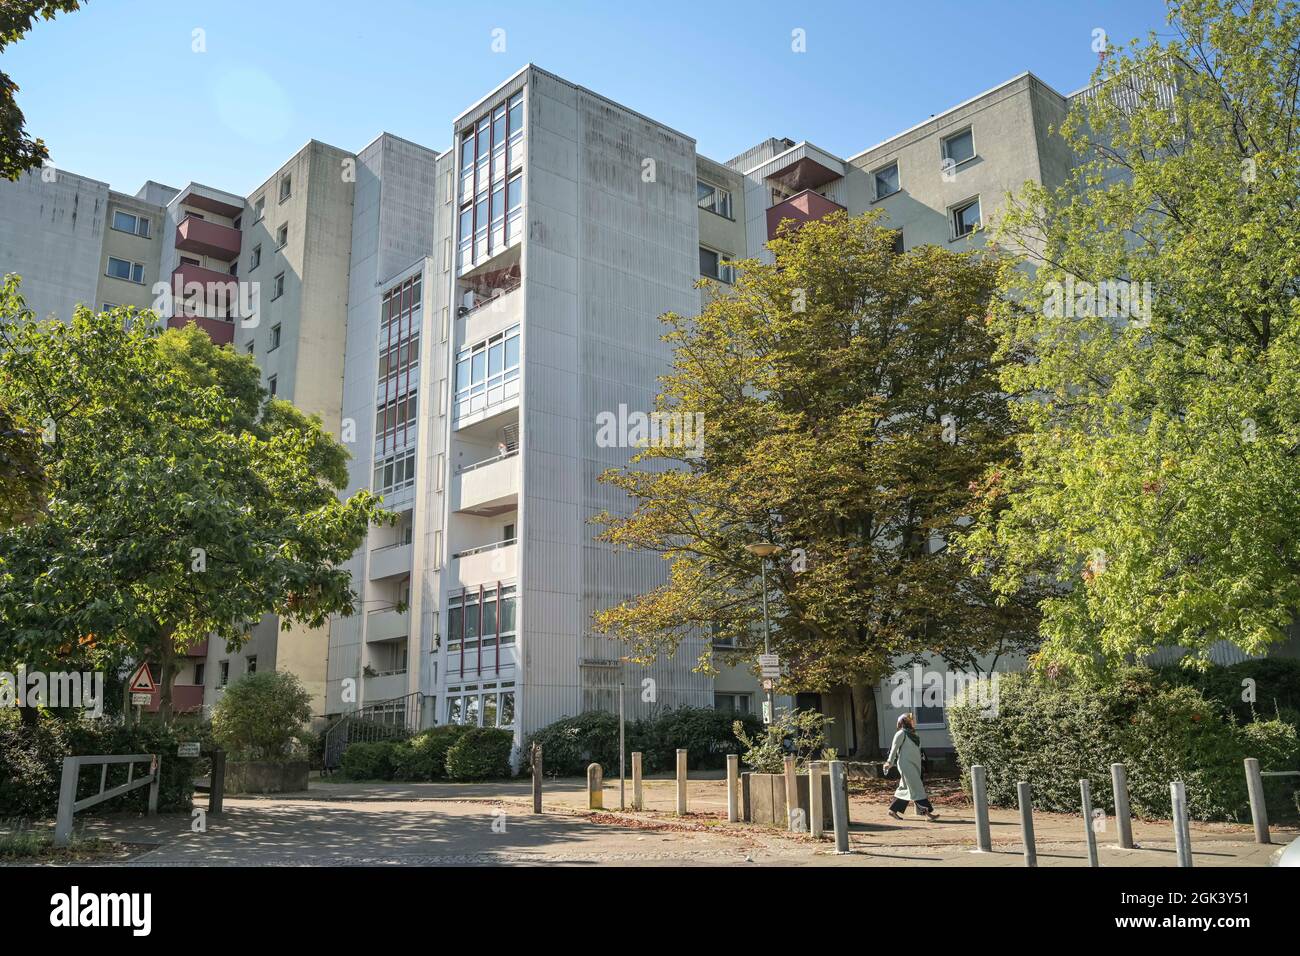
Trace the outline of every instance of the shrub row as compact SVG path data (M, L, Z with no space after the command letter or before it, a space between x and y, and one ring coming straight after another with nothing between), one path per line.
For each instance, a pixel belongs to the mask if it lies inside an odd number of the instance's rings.
M17 710L0 709L0 817L35 819L54 817L57 811L63 757L71 755L154 753L161 755L159 811L189 811L195 777L204 773L204 759L176 757L179 742L198 740L206 731L197 727L167 727L149 722L129 729L106 721L90 721L42 715L35 725L22 725ZM147 804L147 786L107 802L87 812L145 811ZM78 799L99 792L99 773L88 771L81 774ZM108 788L125 782L128 772L125 765L109 766Z
M995 715L986 716L963 704L950 708L950 728L963 769L978 763L986 768L990 803L1001 806L1015 806L1017 780L1032 785L1035 808L1053 811L1078 812L1080 779L1089 778L1095 805L1114 811L1109 765L1118 762L1126 767L1133 812L1139 816L1167 818L1171 813L1169 783L1178 779L1186 782L1190 815L1205 820L1247 820L1248 804L1243 765L1245 756L1257 757L1265 770L1297 769L1300 756L1296 727L1278 719L1238 724L1227 709L1192 686L1167 683L1153 670L1133 667L1102 686L1075 679L1054 680L1030 673L1001 675Z
M513 736L508 730L448 725L429 729L403 741L358 742L349 745L341 756L340 771L348 779L371 780L430 781L441 779L468 781L510 777L510 758L513 747Z
M676 749L687 749L689 769L719 769L725 766L726 755L741 750L731 727L738 718L751 736L757 735L763 726L755 715L742 716L709 708L684 707L663 712L655 717L626 723L626 752L641 751L643 772L647 774L669 771L676 767ZM582 776L590 763L600 763L607 774L618 767L618 716L607 712L593 711L574 717L565 717L537 731L529 738L526 752L534 743L542 745L544 770L549 776Z

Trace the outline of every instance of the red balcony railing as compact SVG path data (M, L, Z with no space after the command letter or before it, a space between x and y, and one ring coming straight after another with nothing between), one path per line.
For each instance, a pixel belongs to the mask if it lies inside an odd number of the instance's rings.
M168 319L168 328L181 328L190 323L194 323L204 330L215 344L220 345L232 344L234 340L235 326L234 321L198 316L176 315Z
M796 224L794 228L806 222L822 218L836 211L844 211L845 207L826 198L811 190L805 190L792 197L766 210L768 240L775 238L783 221L792 219Z
M174 713L194 713L201 710L203 703L204 687L200 685L178 684L172 686L172 707ZM160 690L156 689L152 693L150 703L142 709L151 713L157 712L160 704Z
M177 228L175 246L181 250L214 257L226 261L231 261L239 256L241 245L241 232L233 228L189 215L180 222Z

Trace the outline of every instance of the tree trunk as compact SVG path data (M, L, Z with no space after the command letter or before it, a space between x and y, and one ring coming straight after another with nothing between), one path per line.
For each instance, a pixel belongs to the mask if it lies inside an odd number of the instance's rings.
M172 718L173 700L173 682L176 672L174 634L174 627L168 627L163 630L159 650L159 719L165 725L170 724Z
M879 734L878 715L874 690L875 684L864 681L855 681L851 685L854 734L856 745L854 756L864 760L875 760L879 758Z

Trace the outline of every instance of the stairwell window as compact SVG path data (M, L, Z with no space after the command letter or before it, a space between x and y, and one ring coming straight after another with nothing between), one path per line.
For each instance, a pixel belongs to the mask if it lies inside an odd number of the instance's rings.
M260 264L261 260L262 248L260 244L256 244L253 248L250 255L250 263L249 270L250 272L256 269Z
M953 241L974 233L981 225L980 199L976 197L949 208Z
M229 682L229 661L221 661L219 664L219 673L218 686L223 687L227 686Z
M276 275L273 284L273 289L272 300L278 299L284 294L285 286L285 273L283 272Z
M520 352L520 327L516 325L505 331L461 350L457 358L455 376L455 414L457 418L486 408L517 396L519 392Z
M259 197L254 204L254 223L260 222L264 218L265 202L265 197Z
M288 235L288 224L284 223L278 228L276 239L276 245L277 249L282 249L287 245Z
M110 256L108 260L106 272L107 276L120 279L138 284L144 284L144 264L136 263Z
M283 203L292 196L292 176L289 174L282 177L279 184L279 202Z
M732 195L730 191L724 188L699 179L697 183L697 207L709 211L728 219L732 219Z
M278 349L281 343L281 325L277 323L271 327L270 334L270 344L268 352Z
M375 465L372 482L372 491L381 495L404 489L413 485L415 474L415 448L381 458Z
M722 254L706 247L700 245L699 249L700 267L700 274L705 277L730 284L734 281L734 272L732 266L725 262Z
M897 161L876 170L873 174L873 180L875 192L875 199L879 200L898 192L900 188L899 177L899 171Z
M952 168L960 165L974 158L975 154L972 131L970 127L943 138L942 143L943 168Z
M147 217L138 216L117 209L113 214L112 228L117 231L125 232L145 238L150 237L150 221Z

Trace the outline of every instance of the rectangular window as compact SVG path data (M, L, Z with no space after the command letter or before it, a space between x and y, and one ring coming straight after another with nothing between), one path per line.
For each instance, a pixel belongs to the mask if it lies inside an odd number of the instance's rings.
M276 240L278 250L281 249L287 245L288 235L288 226L287 223L278 228Z
M899 171L897 161L875 171L873 175L873 179L875 190L875 198L879 200L893 194L899 190Z
M961 164L973 158L975 154L972 131L969 127L964 130L946 137L942 141L942 145L944 164L946 168Z
M700 180L697 184L697 204L699 208L709 211L728 219L732 219L732 195L730 191L722 187Z
M271 375L268 379L268 389L270 397L276 397L278 389L278 379L277 375Z
M246 346L246 350L247 354L252 355L255 353L255 342L251 339Z
M246 659L246 673L251 674L256 673L257 667L257 655L249 655Z
M205 671L205 662L196 662L194 666L194 671L193 684L200 686L204 685Z
M457 357L455 369L455 414L457 418L492 406L519 395L520 347L520 327L517 325L485 340L461 350Z
M734 273L732 267L723 261L723 257L719 252L700 246L699 251L701 275L710 278L729 284L734 281Z
M106 275L112 277L140 284L144 284L144 264L136 263L109 256Z
M219 664L219 677L218 686L225 687L229 682L229 661L221 661Z
M278 323L273 325L270 331L270 345L267 351L274 351L280 346L281 340L281 325Z
M261 244L257 244L253 248L250 255L250 264L249 271L255 270L260 265L262 250Z
M523 96L520 92L504 103L498 103L461 134L460 149L460 181L457 229L457 248L461 270L495 255L522 237L522 173L516 171L522 169Z
M905 251L903 231L901 228L894 231L892 251L896 254L901 254Z
M259 222L263 219L265 207L265 197L259 197L254 204L254 223Z
M478 653L481 642L489 664L494 663L493 651L499 641L501 647L513 645L516 641L518 616L517 599L517 585L505 584L498 586L494 583L483 587L481 594L478 588L467 589L449 597L447 615L448 654L459 656L463 653ZM458 660L448 664L453 670L459 666Z
M734 693L715 693L714 709L721 711L739 715L746 715L751 712L750 695Z
M415 470L415 449L396 453L378 461L374 468L372 482L372 491L381 495L409 487L414 484Z
M148 218L135 215L117 209L113 216L112 228L117 231L127 232L147 239L150 234L150 222Z
M950 214L952 229L952 239L958 239L973 233L981 224L980 200L976 197L951 208Z
M292 193L292 177L290 173L281 178L279 186L279 202L282 203L288 199Z
M285 273L281 272L274 278L272 300L278 299L284 294L285 286Z

